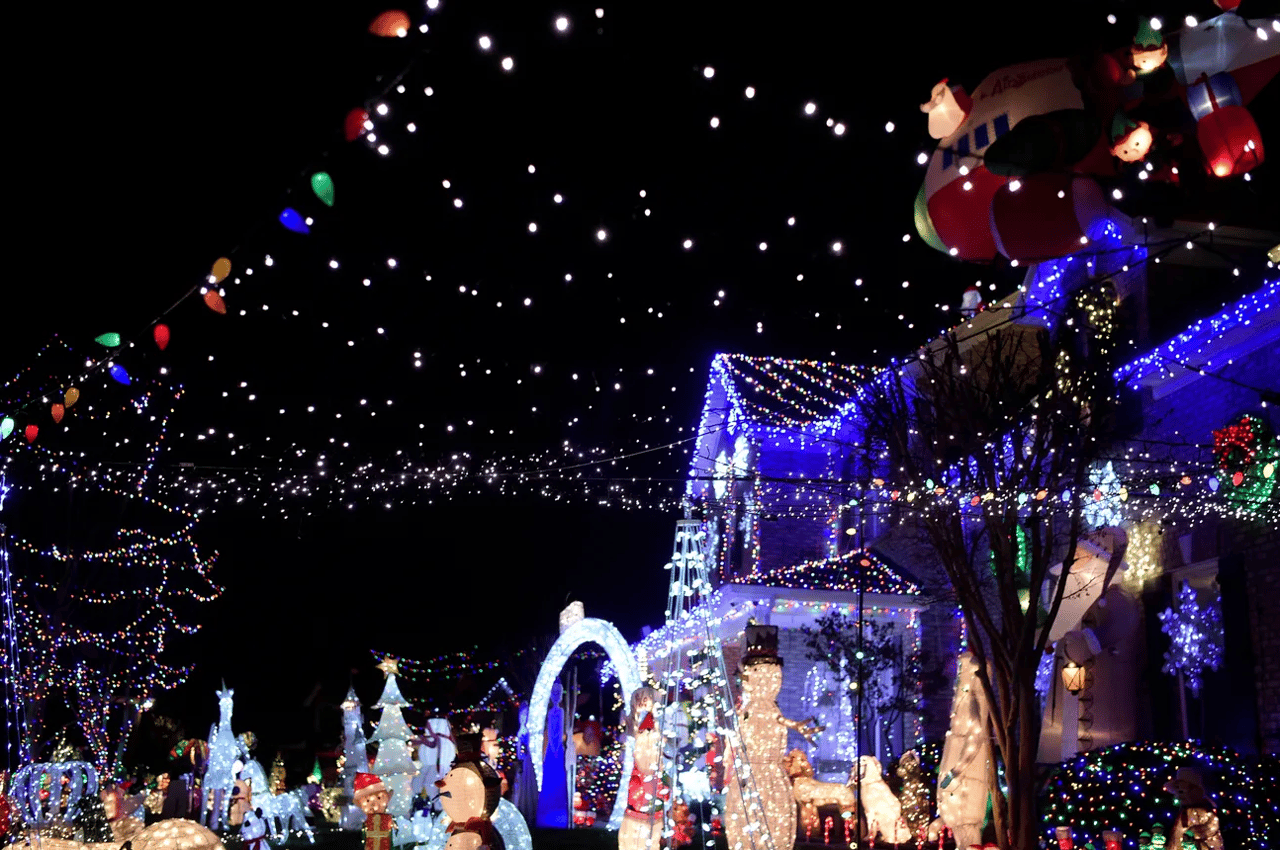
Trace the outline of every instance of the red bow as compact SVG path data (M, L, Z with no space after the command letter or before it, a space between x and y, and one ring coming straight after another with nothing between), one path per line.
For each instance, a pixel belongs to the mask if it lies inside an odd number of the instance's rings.
M655 728L655 724L652 713L648 713L638 728L638 732L650 731Z
M450 833L460 833L471 832L480 835L483 845L494 846L497 835L490 819L479 817L468 818L465 823L454 823L450 825Z

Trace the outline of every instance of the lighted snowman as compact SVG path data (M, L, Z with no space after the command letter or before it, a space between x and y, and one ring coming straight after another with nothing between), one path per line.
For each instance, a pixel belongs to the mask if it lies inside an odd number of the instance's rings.
M739 712L742 752L735 752L732 762L735 777L726 782L726 806L725 831L731 849L761 846L761 841L752 836L763 827L769 837L763 844L780 850L790 850L796 839L796 807L789 778L783 767L789 731L795 731L811 742L823 728L814 723L806 724L785 718L776 702L782 686L782 660L777 653L777 627L751 624L746 627L744 638L742 701Z
M457 746L458 752L449 771L444 778L436 782L442 806L450 821L446 850L501 850L503 844L491 820L501 798L501 779L493 768L485 761L481 750L482 737L479 733L458 735Z

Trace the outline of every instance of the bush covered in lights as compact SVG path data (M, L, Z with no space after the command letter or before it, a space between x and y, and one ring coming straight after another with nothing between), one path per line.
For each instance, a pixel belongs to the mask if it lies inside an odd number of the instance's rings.
M1142 848L1154 826L1161 825L1167 837L1178 810L1178 800L1162 790L1182 766L1194 767L1204 778L1208 793L1215 803L1226 848L1269 848L1280 819L1280 761L1274 757L1246 758L1228 748L1193 742L1125 744L1087 753L1055 770L1041 806L1043 824L1051 839L1055 826L1070 825L1077 847L1090 840L1101 847L1103 830L1118 830L1124 834L1124 848Z

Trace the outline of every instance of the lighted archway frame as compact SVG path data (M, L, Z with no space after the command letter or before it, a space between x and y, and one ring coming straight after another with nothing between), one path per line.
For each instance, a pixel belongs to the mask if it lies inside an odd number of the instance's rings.
M594 618L586 618L571 625L559 636L542 664L533 690L528 721L530 753L535 754L533 759L538 789L542 787L542 757L546 722L551 690L565 664L576 650L585 643L596 643L604 649L618 673L624 706L629 706L631 694L640 686L640 678L635 658L628 645L616 628L609 622ZM633 765L633 753L629 739L624 751L624 757L615 804L610 817L608 828L615 831L620 829L626 806L629 781Z

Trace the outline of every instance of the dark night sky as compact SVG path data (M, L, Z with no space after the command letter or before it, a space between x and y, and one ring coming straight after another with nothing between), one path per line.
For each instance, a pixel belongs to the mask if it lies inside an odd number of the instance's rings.
M184 461L252 467L267 480L314 467L321 450L331 465L433 459L455 452L523 458L569 441L619 452L681 439L696 425L708 361L717 350L876 363L949 324L936 303L954 303L973 278L1015 286L1019 272L955 264L914 238L910 208L923 174L913 156L932 147L917 107L943 75L971 88L997 67L1124 39L1104 16L1155 11L1124 3L935 5L853 4L609 4L598 21L592 4L445 0L427 35L388 41L364 32L382 4L227 3L204 7L100 6L25 30L37 49L19 74L22 97L10 103L11 174L20 220L0 309L7 319L0 364L7 378L54 332L85 352L103 329L141 334L141 345L123 359L139 375L166 365L187 388L161 467ZM363 502L351 512L316 501L221 509L202 526L201 540L223 553L218 578L229 588L186 651L200 671L158 706L202 735L217 708L212 688L220 676L238 689L237 722L286 740L315 681L335 703L354 668L366 703L378 695L370 647L419 658L470 645L520 647L555 628L555 615L571 595L633 637L661 618L674 513L593 508L590 499L525 495ZM168 317L175 341L163 356L150 347L147 325L225 253L257 274L226 291L232 315L217 317L193 299ZM380 134L393 150L386 159L340 136L345 112L377 95L413 59ZM628 467L628 474L680 478L684 454L664 452ZM320 167L334 175L339 203L329 212L310 196L305 177ZM286 233L274 218L288 204L318 219L310 237ZM1167 20L1214 12L1209 2L1162 5ZM360 398L397 404L377 419L362 415ZM195 442L194 432L212 427L237 438ZM840 139L822 124L828 115L850 127ZM552 31L556 14L574 21L566 37ZM806 100L820 104L817 119L800 114ZM481 33L496 41L490 54L476 48Z

